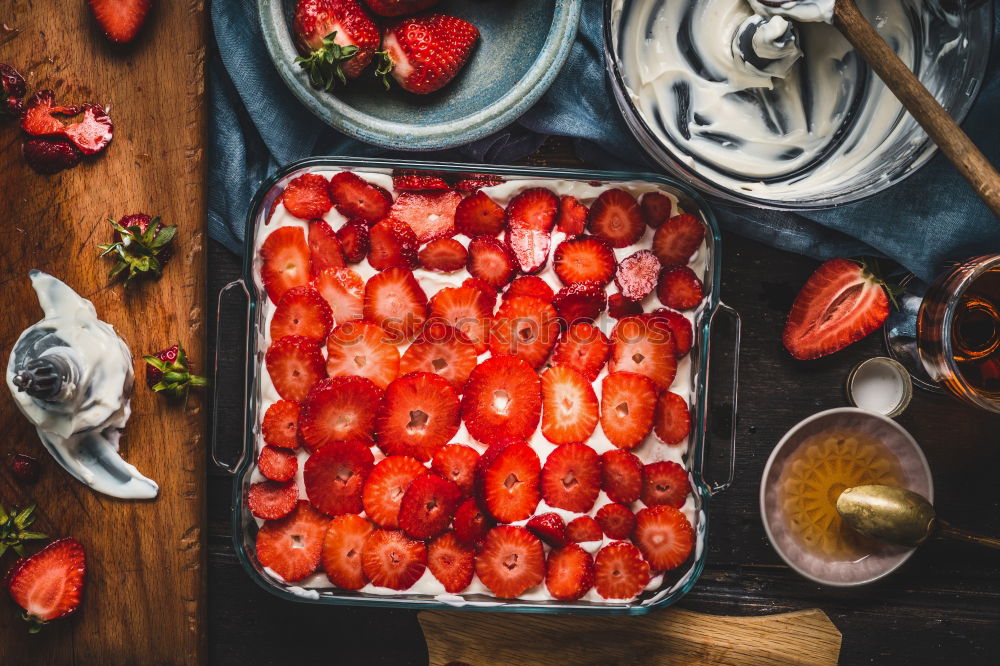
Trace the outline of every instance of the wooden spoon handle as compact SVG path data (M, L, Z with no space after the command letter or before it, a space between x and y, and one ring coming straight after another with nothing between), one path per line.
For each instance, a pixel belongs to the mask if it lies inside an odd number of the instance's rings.
M865 59L872 68L914 117L996 216L1000 219L1000 175L983 154L897 55L862 14L853 0L836 0L832 22Z

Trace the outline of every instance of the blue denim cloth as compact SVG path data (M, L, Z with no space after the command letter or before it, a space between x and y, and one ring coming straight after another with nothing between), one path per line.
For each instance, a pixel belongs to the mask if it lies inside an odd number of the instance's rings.
M238 253L241 246L246 208L258 185L281 165L311 155L373 156L489 163L511 163L531 154L549 135L573 137L578 156L595 167L616 170L654 170L621 120L603 62L602 0L584 0L579 35L563 71L543 98L514 124L499 133L457 149L430 153L394 153L342 136L317 119L289 93L270 60L261 35L255 0L212 0L210 11L216 44L209 63L210 134L209 155L209 230L212 237ZM943 263L970 255L1000 251L1000 220L996 219L940 154L904 183L857 204L802 214L713 205L724 229L788 250L821 259L866 254L889 257L927 281L936 274ZM1000 6L997 2L994 20L994 45L984 88L963 126L994 164L1000 164Z

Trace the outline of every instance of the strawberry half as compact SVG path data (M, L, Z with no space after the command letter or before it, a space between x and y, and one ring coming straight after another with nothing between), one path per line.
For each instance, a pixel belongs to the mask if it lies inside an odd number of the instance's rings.
M663 391L659 396L654 417L654 431L658 438L665 444L672 445L679 444L690 434L691 420L690 411L686 402L681 396L670 391Z
M668 505L642 509L636 516L636 526L632 536L633 540L652 569L659 571L675 569L687 560L693 548L695 539L693 529L684 514L677 509Z
M604 240L591 236L581 236L563 241L558 245L553 255L553 266L556 274L565 285L594 281L603 286L609 283L615 274L617 264L613 250Z
M600 491L600 458L594 450L582 443L570 443L557 447L548 457L542 471L542 493L546 503L551 506L576 512L586 512L591 509Z
M649 250L641 250L620 261L615 277L615 283L623 297L635 301L640 301L650 294L656 288L661 268L660 260Z
M288 449L265 445L260 451L257 461L257 467L261 474L268 479L282 483L292 480L298 469L298 460L295 453Z
M316 289L308 286L301 286L290 289L281 297L273 314L270 326L270 335L272 340L293 335L313 339L321 343L325 341L333 325L332 309Z
M37 633L45 623L71 614L76 611L81 602L87 568L84 547L75 539L70 537L54 541L29 558L17 560L6 576L5 584L13 600L25 611L22 617L30 623L29 633Z
M413 273L407 269L394 267L383 271L369 279L365 289L363 313L366 320L372 321L381 326L388 334L385 341L395 345L407 340L412 340L423 326L427 316L427 297Z
M396 347L383 341L387 335L381 327L371 322L361 321L350 321L339 326L331 332L327 342L327 353L326 370L329 377L355 376L364 377L372 381L375 385L384 390L399 374L400 356Z
M315 384L326 377L325 364L319 342L315 339L298 336L286 336L273 341L265 355L265 364L272 383L282 399L301 403Z
M374 585L401 591L408 589L422 576L426 568L427 558L427 549L423 542L411 539L399 530L375 530L368 538L362 550L362 565L364 574Z
M673 202L669 197L659 192L648 192L643 194L640 200L640 206L642 213L647 225L652 228L658 228L664 224L670 216L673 208Z
M373 455L367 444L356 441L338 441L327 444L313 453L306 461L303 471L303 478L306 494L313 506L318 510L330 516L334 516L347 513L358 514L363 510L362 491L366 479L374 465Z
M309 221L308 236L308 244L310 251L311 275L316 276L323 270L331 268L336 269L344 268L346 264L343 249L339 239L328 223L321 219L314 219Z
M603 506L594 517L604 533L611 539L628 539L631 535L636 523L635 516L627 506L617 503L610 503Z
M264 240L260 252L262 262L261 269L261 279L271 301L277 304L286 291L294 287L307 285L309 281L309 250L302 228L288 226L276 229Z
M475 566L478 577L494 595L500 598L517 598L529 589L543 582L545 561L542 542L525 528L503 525L494 528L487 534L483 546L476 559Z
M673 461L662 461L645 465L643 471L643 485L641 495L641 499L646 506L654 506L665 505L680 508L685 503L687 495L692 491L686 470L680 465Z
M430 242L419 251L418 258L420 264L424 269L445 273L449 273L457 271L465 267L468 257L468 253L465 247L458 241L452 238L440 238Z
M477 353L474 345L458 330L446 324L436 321L429 321L424 327L418 337L407 349L400 360L400 374L404 375L415 372L427 372L437 374L450 382L456 392L461 393L470 373L477 364Z
M491 298L475 287L447 287L437 292L430 300L429 309L431 318L454 327L470 340L477 355L487 350L493 310Z
M334 175L330 180L328 188L329 197L340 213L348 218L358 218L372 224L384 218L388 215L393 203L392 196L384 189L379 186L369 183L352 172L344 171Z
M644 315L638 315L620 319L613 330L611 338L612 345L609 372L632 372L646 376L659 388L669 388L676 375L677 363L675 348L669 327L660 319Z
M456 536L464 543L471 545L478 545L482 543L487 533L495 526L495 522L480 506L479 502L474 499L466 499L456 510L453 523Z
M551 302L555 295L552 289L542 278L532 275L525 275L514 280L503 294L501 299L506 300L518 296L530 296L546 302Z
M558 600L571 601L580 599L594 584L595 572L593 558L577 544L571 544L550 553L546 565L545 585L550 594Z
M578 201L575 197L567 195L560 196L559 210L556 227L558 231L562 232L570 236L580 235L584 232L589 214L589 209Z
M595 588L603 598L623 600L632 599L641 593L650 580L650 568L648 563L644 560L640 551L633 544L622 541L616 541L602 548L595 559Z
M247 506L255 517L267 520L277 520L290 514L296 507L298 500L298 490L294 481L288 481L284 483L273 481L265 481L252 484L249 488L247 494Z
M424 244L436 239L453 236L456 232L455 225L456 209L462 199L461 194L453 191L444 192L401 192L390 210L391 217L407 224L413 231L419 244Z
M390 75L406 91L417 94L427 94L437 91L451 81L466 63L479 36L479 30L469 22L455 17L437 14L432 14L404 19L386 29L382 43L383 51L378 54L383 58L376 71L388 90Z
M375 417L384 393L370 379L357 376L327 378L317 383L308 394L301 407L299 423L300 431L304 444L311 452L332 442L355 440L370 442L374 429Z
M550 368L541 375L541 385L543 409L541 427L543 434L551 443L558 444L587 441L596 427L599 416L598 400L590 381L577 371L569 367L558 365Z
M602 430L611 442L618 448L631 449L640 444L652 428L657 397L654 383L645 376L629 372L612 372L602 380L601 413L601 422Z
M594 518L588 515L581 515L569 522L566 529L566 537L569 542L576 543L602 541L603 537L603 533L599 525Z
M440 476L453 482L458 486L463 496L471 495L473 488L476 465L480 457L479 453L474 449L468 446L459 444L449 444L439 449L434 455L431 467L432 471Z
M552 301L552 305L558 312L560 320L567 326L571 326L577 323L593 323L605 309L607 304L607 297L604 287L597 281L586 281L572 284L562 288L555 295Z
M300 500L291 514L279 520L265 522L257 533L255 547L257 560L263 567L267 567L287 582L299 581L314 573L319 566L323 544L329 522L328 518L317 511L306 500Z
M559 548L563 546L567 543L565 533L566 525L562 518L557 513L551 512L546 513L533 516L527 521L525 527L545 543L555 548Z
M437 450L448 442L458 430L460 423L460 405L458 396L447 380L435 374L426 372L415 372L397 378L387 387L384 399L375 421L375 431L379 448L389 455L409 455L422 462L429 461Z
M370 522L360 516L352 514L344 514L334 518L330 522L322 545L321 560L323 570L332 583L343 589L354 590L361 589L368 581L362 566L362 553L365 545L374 528Z
M152 6L152 0L86 0L95 19L100 26L106 38L113 43L122 44L130 42L137 36Z
M433 540L428 547L428 553L427 566L438 581L441 582L447 592L454 594L461 592L467 588L471 583L474 571L475 552L473 547L464 543L452 532L445 532Z
M330 210L332 203L328 195L328 180L321 175L313 173L306 173L291 180L286 186L282 196L282 202L290 214L301 219L307 219L320 218Z
M507 247L495 238L488 236L477 236L471 240L468 249L469 254L467 268L471 275L497 290L508 284L513 278L516 271L515 260Z
M613 449L601 455L601 487L612 501L623 504L629 504L639 499L643 485L643 464L635 455L625 449Z
M604 191L591 206L588 218L588 229L592 234L605 240L614 248L623 248L636 243L642 236L646 228L640 207L632 195L621 189L614 188Z
M360 263L368 254L370 245L369 226L363 219L353 219L348 221L335 233L341 245L345 260L349 263Z
M496 237L504 228L506 223L505 210L483 192L478 190L471 195L462 200L456 207L454 219L457 232L472 238L483 235Z
M582 322L571 325L557 343L551 361L555 365L570 367L578 372L591 382L595 381L607 361L610 354L611 346L607 337L596 327L591 324Z
M654 235L652 243L652 250L664 266L686 265L692 256L699 248L704 240L706 231L704 226L695 216L688 214L680 214L670 218L658 228Z
M368 476L363 487L362 496L363 507L368 518L383 528L399 528L399 514L400 504L407 489L412 481L427 472L426 467L414 458L407 456L389 456L378 462Z
M462 416L470 435L478 441L490 444L513 438L529 438L538 425L541 408L540 380L530 364L518 357L501 356L487 359L473 370L466 384L462 400Z
M553 305L532 297L518 296L504 301L496 313L491 331L489 345L492 356L514 355L523 359L534 368L541 367L555 344L559 334L559 321L557 312Z
M675 266L666 269L661 273L657 290L657 296L662 304L677 310L685 310L694 308L700 303L704 295L702 282L688 266Z
M369 229L369 241L368 260L372 267L381 271L392 267L409 268L415 268L418 262L418 240L412 229L404 222L391 218L385 218Z
M537 455L528 445L518 442L508 446L487 465L482 476L482 486L483 500L488 511L502 524L525 519L534 513L540 499L539 480L541 473L541 465Z
M833 259L822 264L810 277L797 296L788 317L782 336L783 344L793 357L800 360L815 359L838 351L866 336L884 324L889 312L889 301L883 282L870 271L866 265L845 259Z
M461 492L456 484L431 473L427 473L411 481L402 498L399 511L399 525L408 536L419 539L430 539L440 534L446 530L461 500Z

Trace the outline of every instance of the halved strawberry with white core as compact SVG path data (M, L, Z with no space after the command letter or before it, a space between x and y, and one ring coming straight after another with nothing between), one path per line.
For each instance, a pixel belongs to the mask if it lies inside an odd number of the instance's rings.
M629 504L639 499L643 484L643 465L639 458L629 451L622 449L613 449L601 455L601 487L612 501L624 504Z
M613 248L622 248L634 244L642 237L646 227L640 208L634 197L624 190L615 188L604 191L591 206L588 218L588 229L592 234L606 240Z
M457 206L454 219L457 232L472 238L482 235L491 236L496 236L504 229L506 221L504 209L495 202L485 193L479 190L462 200Z
M621 319L630 316L640 314L643 312L642 304L638 302L627 299L621 293L615 293L608 297L608 313L611 318L616 319Z
M474 25L460 18L438 14L427 14L401 20L388 26L383 37L382 63L377 67L376 74L381 76L387 91L389 87L389 74L406 91L416 94L429 94L442 88L454 78L467 61L479 37L479 31Z
M308 284L310 272L309 265L309 251L304 233L301 228L290 226L276 229L264 240L260 250L261 262L261 279L271 301L276 304L288 289Z
M690 433L691 421L690 411L686 402L681 396L670 391L663 391L659 397L654 418L654 431L659 439L664 443L670 445L680 444Z
M540 277L532 275L525 275L515 279L503 294L502 299L507 300L516 296L530 296L547 302L551 302L555 294L551 287Z
M459 444L450 444L439 449L434 455L431 468L438 475L455 483L459 488L463 496L469 496L472 492L476 465L480 457L477 451L471 447Z
M326 377L325 365L319 341L301 336L286 336L273 341L265 355L265 364L273 385L281 398L296 402L302 402L310 390L317 382Z
M390 268L370 278L366 286L364 298L364 319L378 323L388 334L386 342L397 344L413 339L423 326L427 316L427 297L423 290L411 271L401 268Z
M661 303L676 310L686 310L694 308L701 302L704 294L702 282L688 266L675 266L666 269L661 273L657 287L657 296Z
M525 190L513 198L507 205L506 213L509 229L527 229L549 233L554 226L559 206L559 198L549 189L536 187Z
M350 514L344 514L331 519L324 539L321 554L322 568L331 582L343 589L354 590L361 589L369 581L363 572L362 561L363 548L374 528L370 522L361 516Z
M540 499L539 481L541 473L541 465L537 455L527 444L515 443L506 447L485 469L482 482L483 500L487 509L499 522L506 523L526 519L534 513Z
M282 202L290 214L301 219L308 219L321 218L332 206L327 190L328 182L321 174L307 173L292 179L286 186L282 196Z
M532 297L518 296L504 301L499 308L494 319L489 344L491 352L494 356L515 355L527 361L532 367L537 368L543 364L556 342L559 335L559 321L557 312L553 305Z
M629 372L613 372L602 379L601 422L602 430L611 442L619 448L630 449L640 444L652 428L657 397L655 385L645 376Z
M488 236L478 236L470 242L468 249L469 254L467 268L472 276L481 280L495 289L500 289L512 280L516 271L515 260L507 247L495 238Z
M456 510L453 523L456 536L464 543L471 545L478 545L482 543L487 533L495 526L495 522L481 507L479 502L474 499L466 499Z
M361 321L349 321L334 329L328 338L326 370L329 377L356 376L367 378L383 390L399 375L400 355L396 347L383 341L387 335L381 327L371 322Z
M333 318L331 308L317 290L307 286L301 286L287 290L278 303L271 320L270 333L272 341L290 335L295 335L313 339L321 342L325 341L333 325Z
M607 337L596 327L591 324L583 322L571 325L558 341L551 359L552 364L569 367L577 371L589 381L593 382L603 368L610 354L611 345Z
M317 383L309 393L302 405L299 422L300 433L304 444L311 452L332 442L352 440L371 441L377 411L384 393L369 379L357 376L326 378Z
M481 550L476 558L476 572L479 578L494 595L500 598L517 598L529 589L542 583L544 576L544 550L540 540L523 527L507 526L494 527L487 535Z
M587 441L596 427L599 416L598 401L590 380L572 368L557 365L544 372L541 377L543 411L542 418L542 434L551 442L558 444Z
M314 509L306 500L300 500L291 514L279 520L264 522L256 536L255 549L257 560L263 567L267 567L287 582L299 581L314 573L319 566L323 544L329 522L328 518Z
M577 512L586 512L591 509L600 491L600 458L594 450L582 443L571 443L560 446L547 457L542 473L542 491L545 502L551 506Z
M487 359L473 370L466 384L462 400L462 417L470 435L478 441L490 444L515 438L528 439L538 425L541 408L540 379L531 366L521 358L512 356L500 356Z
M647 376L659 388L669 388L676 375L677 363L674 344L669 328L662 320L647 315L638 315L620 319L611 334L612 350L608 368L610 372L631 372Z
M625 600L634 598L641 593L650 580L650 566L643 558L641 552L632 544L621 540L607 545L600 550L595 559L595 588L603 598Z
M475 551L473 547L464 543L452 532L445 532L433 540L428 547L428 558L427 565L431 572L445 588L446 592L454 594L461 592L467 588L471 583L474 571Z
M659 192L648 192L643 194L640 200L640 207L647 225L653 228L658 228L669 218L672 211L673 205L672 200L667 196Z
M561 322L568 327L578 323L593 323L606 308L607 300L605 289L598 281L586 281L572 284L561 289L555 295L552 301L553 307L557 310Z
M456 209L462 199L461 194L453 191L443 192L401 192L389 212L392 218L406 223L413 231L419 243L424 244L436 239L453 236L456 232L455 223Z
M379 186L369 183L353 173L345 171L334 175L329 182L328 191L331 200L341 214L349 218L360 218L371 224L383 219L388 215L393 202L390 194Z
M30 623L29 633L37 633L44 623L75 613L81 602L87 568L84 547L75 538L64 538L52 542L31 557L17 560L7 574L4 582L14 602L24 609L23 619Z
M613 250L604 240L591 236L581 236L563 241L557 246L553 255L553 266L556 274L564 284L568 285L580 282L593 281L603 286L610 282L614 275L617 264Z
M538 230L509 227L505 234L505 242L518 267L522 273L531 274L539 272L547 264L551 240L550 233Z
M697 218L689 214L681 214L672 217L660 226L654 235L652 243L652 250L664 266L687 265L692 255L700 248L705 236L705 227Z
M838 351L866 336L884 324L889 312L889 300L882 281L870 271L866 265L845 259L833 259L822 264L810 277L797 296L788 317L782 336L783 344L794 358L802 360L818 358Z
M589 209L578 201L575 197L568 195L564 195L560 197L559 211L556 226L557 230L571 236L582 234L585 229L587 220L589 213Z
M558 600L570 601L579 599L593 586L595 573L593 560L590 554L577 545L571 544L562 548L550 552L546 565L546 574L545 579L546 587L551 595Z
M388 386L375 423L375 429L378 445L387 455L409 455L422 462L429 461L436 451L447 443L456 433L460 424L460 403L456 393L448 381L434 373L416 372L399 377Z
M282 518L290 514L297 504L298 498L298 490L294 481L289 480L283 483L274 481L266 481L252 484L247 493L247 506L255 517L267 520L274 520Z
M364 220L356 219L347 221L336 233L342 249L346 263L358 263L365 259L369 251L370 244L368 224Z
M634 301L640 301L650 294L656 288L661 268L660 260L650 250L641 250L620 261L615 277L615 283L621 293L624 297Z
M400 360L400 374L404 375L415 372L427 372L437 374L450 382L456 392L461 393L468 377L477 364L477 351L471 341L458 330L446 324L430 319L417 338L407 349Z
M691 491L691 487L686 470L680 465L673 461L662 461L645 465L643 471L643 485L641 496L643 503L648 506L668 505L677 508L682 507Z
M364 282L358 274L347 268L337 269L331 268L323 271L313 279L312 286L324 299L330 307L334 324L339 325L349 321L361 319L363 315Z
M262 420L261 431L265 444L287 449L296 449L298 445L298 420L300 408L297 403L279 399L268 407Z
M293 479L298 469L298 459L294 452L288 449L265 445L258 454L257 465L258 469L265 478L282 483Z
M572 543L578 543L600 541L603 539L603 533L599 525L594 518L588 515L581 515L571 521L567 524L566 535L567 540Z
M691 349L693 344L693 330L691 322L681 313L665 308L659 308L648 315L655 320L661 320L669 328L675 347L675 356L679 359L686 355Z
M604 533L611 539L629 539L635 526L635 517L629 508L622 504L610 503L603 506L597 513L595 518Z
M377 270L385 270L393 267L408 268L415 268L418 262L418 249L419 243L411 228L404 222L391 218L385 218L370 228L369 233L369 239L368 260L371 266Z
M314 219L309 221L308 236L308 244L310 251L311 274L315 276L325 269L332 268L344 268L346 264L343 248L337 235L332 229L327 222L321 219Z
M693 529L684 514L677 509L668 505L642 509L636 516L637 523L633 535L633 540L652 569L659 571L675 569L687 560L693 548L695 539Z
M327 515L334 516L346 513L358 514L363 510L362 491L366 479L374 465L374 457L367 443L356 441L338 441L327 444L308 457L303 470L303 479L307 496L314 507Z
M560 548L566 544L565 523L558 513L549 512L532 516L526 523L526 528L541 539L542 541L555 548Z
M452 238L440 238L430 242L419 251L418 258L420 264L424 269L445 273L455 272L465 267L468 257L468 253L465 247L458 241Z
M397 455L387 457L377 463L366 479L362 493L362 502L366 515L379 526L385 528L397 528L399 515L400 504L407 489L412 481L427 472L427 468L414 458L407 456Z
M492 297L485 294L480 289L462 286L445 288L439 291L431 298L429 306L431 318L454 327L467 337L474 347L477 355L482 353L488 349L489 332L492 325Z
M368 538L362 550L362 565L364 574L376 586L399 590L407 590L422 576L426 568L427 556L427 548L423 542L409 538L401 530L375 530Z
M409 537L421 539L430 539L440 534L446 530L461 500L461 492L456 484L431 473L427 473L411 481L400 503L399 518L399 525Z

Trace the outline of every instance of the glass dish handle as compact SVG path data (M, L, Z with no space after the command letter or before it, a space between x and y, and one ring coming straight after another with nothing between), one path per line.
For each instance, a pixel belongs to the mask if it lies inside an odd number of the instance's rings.
M222 303L226 294L237 287L241 289L246 299L246 314L245 321L249 322L251 302L250 295L245 283L242 279L237 279L224 286L218 294L216 313L215 355L213 369L213 408L210 452L214 465L219 469L233 476L243 462L246 455L247 424L245 417L247 402L247 383L243 382L243 408L240 413L244 415L243 424L243 433L240 443L240 454L238 459L230 464L220 460L217 449L218 442L219 400L219 388L222 383L219 379L219 359L221 352L220 342L221 338ZM248 337L246 353L248 357L251 352L251 344ZM245 358L244 371L250 366Z
M738 311L720 301L712 316L710 326L714 326L715 317L721 312L733 319L735 328L734 343L734 354L732 364L731 403L729 444L729 455L728 474L726 479L723 483L713 482L708 483L710 493L714 495L728 488L732 485L735 475L736 453L736 437L738 402L739 366L741 342L742 321ZM704 459L703 457L701 475L704 480Z

